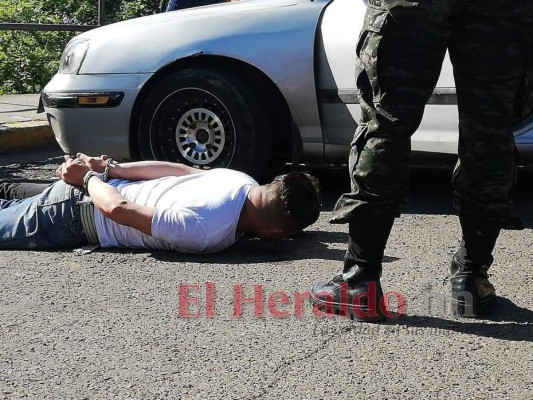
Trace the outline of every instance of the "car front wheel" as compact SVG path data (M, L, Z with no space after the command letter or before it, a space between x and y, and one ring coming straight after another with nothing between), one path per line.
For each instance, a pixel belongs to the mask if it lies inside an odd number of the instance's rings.
M191 68L175 72L161 80L149 93L141 109L138 136L139 151L142 158L180 162L201 168L227 167L243 171L255 176L260 176L271 155L271 127L268 114L257 93L253 93L245 84L229 74L205 68Z

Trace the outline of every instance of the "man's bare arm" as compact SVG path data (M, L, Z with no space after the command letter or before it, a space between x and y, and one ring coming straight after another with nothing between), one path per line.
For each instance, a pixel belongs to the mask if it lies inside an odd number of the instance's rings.
M106 217L119 224L131 227L151 236L151 226L152 220L155 210L155 208L137 204L126 199L113 187L97 178L98 177L94 177L89 180L87 186L89 194L96 208Z
M204 171L199 169L187 166L183 164L158 161L141 161L135 162L117 164L111 167L109 171L109 178L118 178L130 180L146 180L155 179L167 176L181 176L199 173Z
M111 165L109 172L109 177L131 180L144 180L155 179L167 176L181 176L199 173L204 171L199 169L187 166L183 164L159 161L140 161ZM99 157L94 157L88 156L82 153L78 153L76 157L81 160L93 170L97 172L103 172L106 162L107 156L103 155Z

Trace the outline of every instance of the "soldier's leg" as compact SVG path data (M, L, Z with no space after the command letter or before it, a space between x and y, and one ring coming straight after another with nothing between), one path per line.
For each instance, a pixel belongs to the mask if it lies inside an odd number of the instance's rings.
M512 128L524 110L524 89L528 54L523 36L517 28L517 17L507 9L505 13L492 7L499 3L472 1L458 16L458 31L450 47L450 56L453 64L457 89L460 122L459 127L459 162L454 173L454 204L459 214L463 235L461 246L452 261L452 295L455 314L467 317L474 317L482 313L491 300L495 298L495 290L488 280L487 271L493 261L492 253L501 228L519 229L523 227L521 220L511 214L511 195L515 181L515 147Z
M358 304L356 310L348 303L362 293L371 292L376 295L373 302L379 301L381 290L379 279L383 254L392 225L406 196L410 150L410 138L420 124L424 108L437 82L450 34L448 1L434 1L416 2L392 0L370 1L357 51L359 71L357 82L362 112L362 119L353 139L349 162L352 184L351 193L344 194L339 200L333 212L332 223L349 223L350 237L342 274L337 275L332 281L319 283L312 289L311 298L313 303L337 310L348 311L360 320L377 320L383 317L369 304ZM339 297L340 285L346 285L343 290L347 291L344 302ZM326 296L329 300L321 301Z

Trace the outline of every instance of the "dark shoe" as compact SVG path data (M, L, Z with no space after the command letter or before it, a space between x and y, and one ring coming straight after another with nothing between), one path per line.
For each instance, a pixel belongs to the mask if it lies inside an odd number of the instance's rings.
M31 182L27 182L20 180L5 180L1 179L0 182L0 199L8 200L23 199L27 198L32 197L43 192L43 191L53 183Z
M490 283L488 273L488 267L482 267L476 270L470 270L463 267L462 268L455 255L451 262L452 310L455 316L470 318L475 318L483 315L496 297L496 292L494 286Z
M371 322L382 321L386 319L384 313L387 313L383 298L383 293L379 276L359 269L358 273L352 276L349 282L346 281L342 273L337 274L328 282L320 282L316 284L311 291L310 298L311 305L319 310L331 314L336 314L344 316L348 316L358 321Z

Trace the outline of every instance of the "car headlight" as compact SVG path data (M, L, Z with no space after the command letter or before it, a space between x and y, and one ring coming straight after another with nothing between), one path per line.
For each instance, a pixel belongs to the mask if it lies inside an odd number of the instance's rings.
M89 47L89 40L77 40L75 39L68 43L65 49L62 54L59 68L58 73L67 74L77 74L81 66L86 54Z

